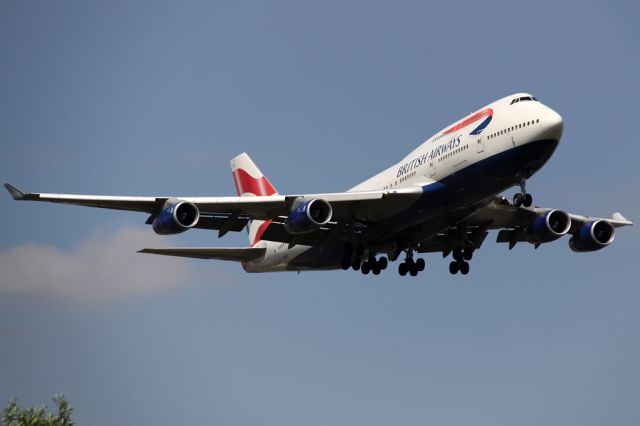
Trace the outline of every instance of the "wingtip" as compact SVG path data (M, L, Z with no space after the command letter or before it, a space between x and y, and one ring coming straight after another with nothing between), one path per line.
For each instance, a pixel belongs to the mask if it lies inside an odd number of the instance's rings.
M15 200L21 200L25 198L25 193L20 190L14 186L8 183L5 183L4 186L13 198Z
M619 222L624 223L627 225L633 225L633 222L629 220L625 217L619 212L615 212L612 216L612 219Z

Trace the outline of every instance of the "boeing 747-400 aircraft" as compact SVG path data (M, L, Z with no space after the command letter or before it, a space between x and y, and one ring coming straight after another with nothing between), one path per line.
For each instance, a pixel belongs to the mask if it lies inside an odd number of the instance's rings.
M400 275L416 275L425 268L425 261L417 254L438 252L453 258L449 265L450 274L467 274L474 251L481 247L490 230L498 230L496 242L507 243L511 249L520 241L540 246L570 234L569 247L576 252L598 251L614 242L615 228L633 224L617 212L610 218L598 218L566 213L558 209L534 207L532 197L525 189L526 180L540 170L557 148L563 131L563 121L560 115L528 93L518 93L493 102L447 127L423 143L396 164L343 193L280 195L245 152L230 161L238 197L142 197L33 193L25 193L8 184L4 185L16 200L42 201L141 212L148 214L147 222L157 234L177 234L193 228L216 229L220 238L229 231L248 229L250 247L145 248L139 252L164 255L238 261L247 272L257 272L346 269L376 274L387 268L389 262L405 256L398 268ZM520 186L511 203L499 194L513 186Z

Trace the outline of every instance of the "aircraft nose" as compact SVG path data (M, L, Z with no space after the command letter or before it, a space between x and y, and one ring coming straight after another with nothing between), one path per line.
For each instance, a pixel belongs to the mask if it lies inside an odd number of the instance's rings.
M563 131L563 120L561 116L555 111L549 108L545 115L544 122L544 126L545 130L544 133L546 138L554 140L559 141L562 135Z

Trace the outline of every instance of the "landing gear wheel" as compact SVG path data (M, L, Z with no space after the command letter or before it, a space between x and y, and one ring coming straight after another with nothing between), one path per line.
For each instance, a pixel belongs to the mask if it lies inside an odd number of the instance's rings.
M340 264L341 269L346 270L350 269L352 265L350 258L346 257L345 257L341 259Z
M414 263L409 270L410 275L414 277L417 276L419 271L418 270L417 266Z
M522 206L525 200L523 194L519 193L515 193L513 197L513 204L517 207L518 207Z
M371 271L371 266L369 262L363 262L361 266L361 272L366 275Z
M354 271L358 271L359 270L361 266L361 262L360 259L356 258L357 259L354 259L352 263L352 267Z
M406 275L408 271L408 267L406 263L400 263L398 267L398 271L401 276L405 276Z
M371 269L372 273L375 275L379 275L381 271L377 264L375 264Z
M418 271L423 271L425 268L426 264L424 259L422 258L418 258L415 262L415 264L417 268Z
M457 261L463 260L462 259L462 255L463 257L462 250L459 248L455 248L453 251L453 258Z
M459 267L461 274L466 275L469 273L470 267L469 263L467 262L462 262L459 266Z
M474 249L465 249L463 255L464 260L468 261L472 260Z
M526 207L530 207L531 206L533 201L532 196L531 194L527 193L524 195L524 199L522 204Z
M449 270L451 274L457 274L460 268L459 263L456 261L452 261L449 266Z
M382 270L386 269L388 265L388 261L386 257L382 256L378 261L377 263L380 270Z

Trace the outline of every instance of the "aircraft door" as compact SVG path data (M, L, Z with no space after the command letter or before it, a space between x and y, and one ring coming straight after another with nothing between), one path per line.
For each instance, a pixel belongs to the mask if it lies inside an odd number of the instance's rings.
M476 144L476 149L477 153L482 153L484 150L484 141L482 137L480 137L482 136L478 137Z
M431 160L429 166L429 176L432 178L434 178L436 174L436 169L435 164L433 160Z

